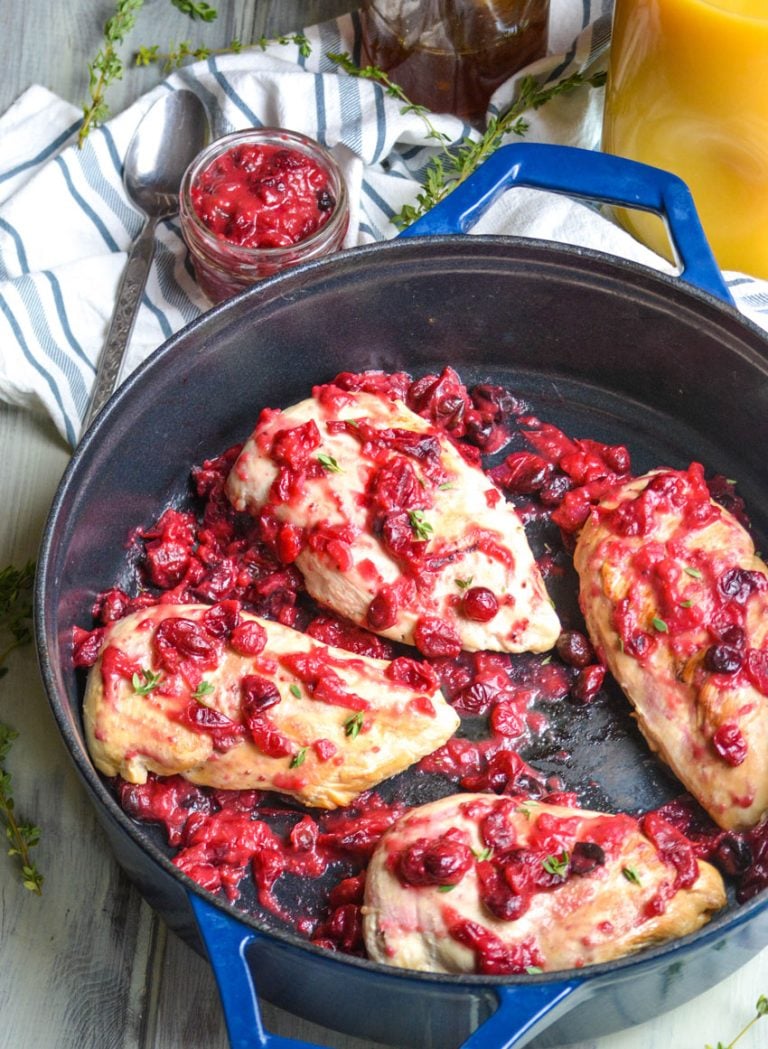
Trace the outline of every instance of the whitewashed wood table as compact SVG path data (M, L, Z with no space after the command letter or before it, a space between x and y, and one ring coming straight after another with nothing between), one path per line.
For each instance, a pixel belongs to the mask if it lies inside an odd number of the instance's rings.
M15 726L20 736L8 760L19 814L40 824L43 836L35 854L46 881L41 899L24 890L6 857L0 855L0 1049L225 1049L227 1042L213 978L207 963L176 938L143 902L116 865L54 726L38 676L34 652L29 648L13 654L9 673L0 684L0 719ZM58 5L46 0L5 1L0 47L0 112L28 85L39 82L73 102L82 101L87 87L86 61L98 50L102 25L113 9L112 0L72 0ZM0 404L0 566L34 558L46 513L69 453L47 421ZM712 991L685 1006L624 1033L581 1044L578 1049L702 1049L706 1043L728 1042L749 1018L758 995L768 992L768 950ZM222 46L235 37L245 40L291 31L351 9L351 0L222 0L218 24L205 29L206 44ZM134 34L142 43L185 39L193 35L186 19L165 0L147 0ZM375 1044L326 1031L267 1006L264 1013L268 1029L337 1049L375 1049ZM153 69L129 71L110 96L115 111L152 86L158 75ZM759 1025L739 1044L745 1049L766 1047L768 1035Z

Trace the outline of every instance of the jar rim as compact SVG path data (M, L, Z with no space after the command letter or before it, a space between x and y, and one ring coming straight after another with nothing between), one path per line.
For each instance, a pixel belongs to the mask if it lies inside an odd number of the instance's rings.
M297 250L310 252L318 244L324 244L337 230L340 224L345 221L348 209L348 196L345 181L338 162L329 149L303 133L277 126L265 126L236 130L214 140L193 159L183 175L179 193L180 211L186 227L185 233L193 235L197 247L206 252L208 248L231 255L234 260L247 265L250 260L254 263L270 260L278 265L280 259L293 255ZM289 245L256 247L237 244L213 233L197 214L191 199L191 189L194 182L208 164L238 143L249 141L264 144L286 145L297 149L321 164L330 176L335 198L334 208L326 222L307 236Z

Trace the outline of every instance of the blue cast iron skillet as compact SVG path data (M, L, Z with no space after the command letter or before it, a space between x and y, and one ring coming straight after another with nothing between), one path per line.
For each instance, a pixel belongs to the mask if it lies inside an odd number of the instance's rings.
M697 934L616 962L551 974L514 977L446 976L404 971L316 949L258 910L249 917L198 887L172 866L160 834L127 818L88 759L81 724L82 679L71 667L71 626L87 624L95 595L125 574L124 545L129 529L156 519L163 507L185 503L190 465L246 438L262 405L287 406L341 370L380 368L426 374L452 364L467 382L500 382L531 402L540 416L572 434L630 446L635 472L662 464L684 468L693 458L738 481L763 550L768 532L768 340L735 310L706 243L686 187L673 176L619 158L558 147L523 144L501 148L473 177L398 240L352 250L287 272L210 311L160 348L116 393L81 443L61 483L45 530L37 582L36 632L41 669L56 721L121 865L172 928L211 960L219 985L233 1049L295 1049L309 1044L272 1035L262 1027L256 994L322 1025L406 1049L502 1049L559 1045L625 1028L704 992L762 949L768 929L768 893L727 909ZM678 280L589 250L525 239L461 236L499 193L514 185L528 185L658 212L666 219L683 274ZM571 757L566 770L541 754L540 768L563 773L567 785L606 805L633 812L656 806L681 790L637 735L620 694L610 693L585 716L571 708L555 727Z

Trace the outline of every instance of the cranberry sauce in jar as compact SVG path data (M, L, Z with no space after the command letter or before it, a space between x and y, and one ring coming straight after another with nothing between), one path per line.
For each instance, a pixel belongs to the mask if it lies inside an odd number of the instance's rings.
M181 231L189 248L199 286L214 303L225 299L260 280L293 265L331 253L341 247L349 223L349 205L343 178L334 157L322 146L304 135L283 129L265 128L239 131L219 139L201 152L185 173L180 192Z

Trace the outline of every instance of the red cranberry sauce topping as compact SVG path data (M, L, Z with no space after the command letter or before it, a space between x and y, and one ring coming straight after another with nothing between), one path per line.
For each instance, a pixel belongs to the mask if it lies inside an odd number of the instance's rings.
M191 189L193 208L204 225L218 238L246 248L265 248L286 247L305 239L323 226L331 216L336 203L330 192L328 171L300 151L270 144L234 146L214 161L199 175Z
M471 848L465 841L463 832L457 829L451 829L436 839L420 838L410 844L398 854L389 858L393 861L391 865L402 884L414 886L439 885L455 885L459 882L474 863L474 855Z
M191 471L200 512L168 508L153 527L132 534L138 557L134 595L114 586L96 600L93 631L74 630L74 659L78 666L92 665L100 651L105 626L138 609L160 603L207 603L211 607L194 626L166 626L156 652L164 674L188 673L185 697L205 675L210 662L227 646L244 656L259 657L266 641L257 625L241 619L241 609L302 629L327 644L392 661L388 673L394 682L428 694L437 683L472 728L468 738L458 736L420 763L417 776L433 778L440 791L484 791L520 806L524 796L575 805L575 796L558 793L562 782L535 769L515 751L540 738L554 704L593 698L603 671L584 634L568 628L551 658L460 652L440 621L422 623L422 659L312 605L293 563L310 537L281 522L269 508L256 518L234 512L224 493L224 483L241 449L235 447ZM371 791L342 811L302 814L276 794L197 788L181 778L150 776L143 786L114 781L122 805L133 818L162 824L179 867L203 885L237 900L244 877L253 879L260 904L322 947L363 955L360 915L366 863L382 834L408 809ZM330 397L361 389L405 402L466 449L494 452L522 427L533 451L513 452L492 474L513 496L525 499L542 521L556 508L559 527L577 529L604 489L629 475L626 450L570 438L530 417L530 408L501 387L483 384L468 393L450 369L414 382L405 373L342 373L327 390ZM611 833L592 820L588 839L576 840L555 826L523 848L489 815L481 831L494 856L470 858L482 875L487 906L512 920L512 887L558 879L563 850L568 853L567 878L597 875L612 847ZM435 437L400 431L362 433L353 427L355 438L380 468L370 483L370 506L379 517L429 506L415 472L438 485L444 480ZM695 855L710 855L727 875L737 879L744 900L768 885L768 829L760 827L748 835L726 834L705 821L700 828L667 806L661 815L690 838ZM716 580L727 626L712 642L708 672L749 674L756 687L768 695L768 653L748 650L733 626L743 626L743 611L760 581L739 573ZM241 722L223 722L201 703L181 708L190 726L210 734L218 750L244 731L268 752L282 750L281 738L270 724L269 711L278 699L269 680L254 672L241 695ZM532 944L511 950L472 923L455 918L450 933L476 953L479 972L512 973L543 964ZM312 427L285 432L273 445L282 477L273 494L277 500L291 498L317 466ZM376 629L411 599L414 580L405 576L375 597L369 618ZM297 677L316 700L349 702L330 674L308 664ZM467 856L447 840L422 865L444 879L456 876ZM651 824L678 877L686 877L686 853L678 840ZM103 672L119 680L144 670L105 650ZM303 879L299 901L286 908L280 882L285 873ZM739 758L738 735L724 731L717 738L726 761ZM334 760L335 746L328 740L311 744L319 760ZM313 541L340 544L333 556L342 556L343 537L322 532ZM492 605L485 595L473 608L486 614ZM731 670L734 650L743 654L741 670ZM330 682L328 694L316 694L324 676ZM392 543L398 543L396 527L389 526ZM541 864L552 855L551 872ZM551 563L567 563L559 553Z

